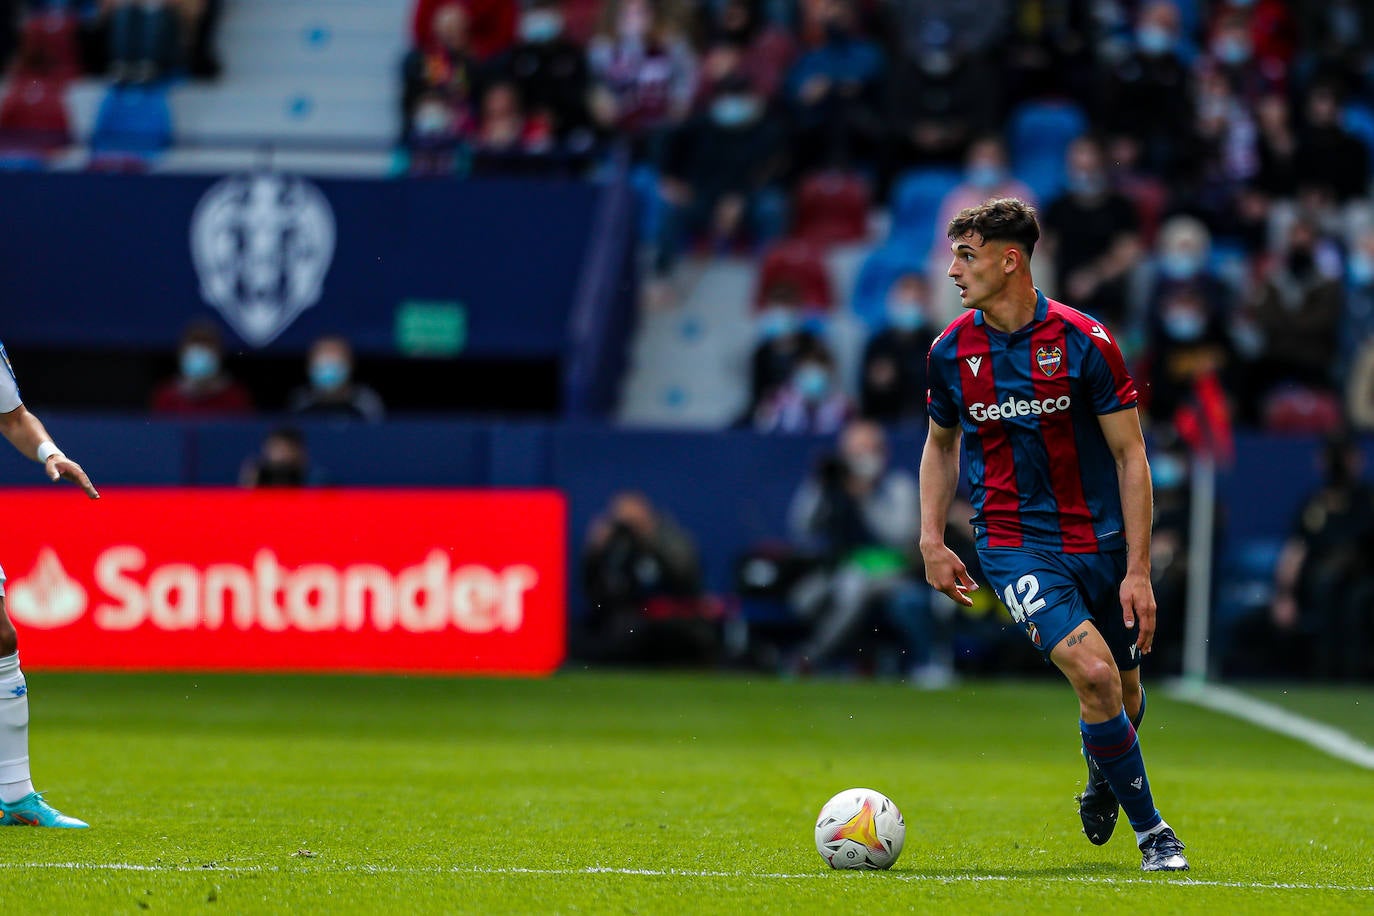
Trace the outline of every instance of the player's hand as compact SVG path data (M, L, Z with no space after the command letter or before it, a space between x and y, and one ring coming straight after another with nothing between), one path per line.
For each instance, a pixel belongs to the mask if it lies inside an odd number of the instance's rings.
M978 585L970 576L964 563L953 551L943 544L929 546L923 546L922 550L927 582L935 589L945 594L957 603L966 607L973 607L973 602L968 593L978 590Z
M63 455L58 454L49 457L45 464L45 471L50 479L55 482L65 479L77 485L92 499L99 499L100 495L80 465Z
M1139 628L1136 644L1142 655L1147 654L1151 651L1156 625L1156 603L1149 575L1145 573L1128 571L1121 585L1120 594L1124 624L1128 628L1138 624Z

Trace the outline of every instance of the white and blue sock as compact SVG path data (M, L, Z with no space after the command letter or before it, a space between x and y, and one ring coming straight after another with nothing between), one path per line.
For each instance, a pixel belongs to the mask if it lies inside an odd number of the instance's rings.
M18 652L0 658L0 802L8 804L18 801L34 791L31 777L28 750L28 735L29 713L26 681L19 665Z

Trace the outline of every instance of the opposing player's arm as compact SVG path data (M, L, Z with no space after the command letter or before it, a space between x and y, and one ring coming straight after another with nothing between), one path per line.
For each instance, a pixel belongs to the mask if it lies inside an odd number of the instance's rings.
M1116 463L1127 548L1127 571L1120 590L1124 621L1128 627L1139 622L1137 645L1142 653L1150 652L1154 635L1156 606L1151 581L1150 547L1152 518L1152 482L1137 409L1130 408L1100 415L1099 422Z
M65 479L80 486L91 499L99 499L99 494L80 465L65 456L54 444L40 420L21 403L17 408L0 414L0 433L22 454L43 464L46 474L54 481Z
M944 538L945 523L957 489L961 432L958 426L942 427L932 419L922 455L920 469L920 489L921 519L920 545L928 584L964 606L972 606L972 600L967 594L978 587L968 574L965 564L946 544Z

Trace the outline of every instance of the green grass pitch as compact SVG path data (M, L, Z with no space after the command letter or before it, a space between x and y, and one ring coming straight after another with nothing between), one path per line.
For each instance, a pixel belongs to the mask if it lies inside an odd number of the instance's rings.
M1072 796L1083 777L1072 694L1057 683L979 682L932 694L881 683L576 673L545 680L440 680L403 678L71 675L31 673L33 755L38 784L59 808L92 821L91 831L0 830L0 900L13 912L710 913L930 912L947 913L1102 912L1114 905L1136 913L1374 913L1374 775L1282 738L1153 693L1142 737L1158 801L1187 844L1194 871L1185 876L1144 875L1125 820L1108 847L1092 847L1080 834ZM909 826L905 851L890 873L831 873L813 849L813 817L830 794L856 784L878 788L901 806Z

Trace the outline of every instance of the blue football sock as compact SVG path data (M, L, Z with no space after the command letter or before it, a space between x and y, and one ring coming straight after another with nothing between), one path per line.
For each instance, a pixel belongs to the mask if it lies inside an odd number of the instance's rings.
M1143 685L1140 688L1140 705L1138 711L1135 716L1131 718L1131 725L1138 731L1145 715L1146 707L1146 694Z
M1097 764L1127 815L1133 829L1138 833L1151 830L1160 823L1161 817L1154 804L1136 733L1123 708L1116 717L1105 722L1090 724L1080 720L1080 727L1084 746L1088 754Z

